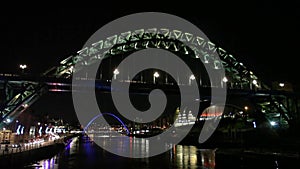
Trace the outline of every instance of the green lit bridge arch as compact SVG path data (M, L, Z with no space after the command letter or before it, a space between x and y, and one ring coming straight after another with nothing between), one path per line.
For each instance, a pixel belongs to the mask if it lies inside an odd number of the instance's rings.
M82 67L92 64L99 59L103 59L110 56L119 55L123 54L127 52L139 50L147 48L160 48L175 52L180 52L188 56L201 59L202 63L207 64L213 69L217 70L223 68L226 70L226 76L221 80L232 84L232 87L241 87L252 88L254 83L254 87L263 88L269 88L263 84L252 71L247 69L242 63L237 61L233 56L220 47L206 39L202 37L178 30L170 30L166 28L150 28L148 29L141 29L124 32L118 35L114 35L94 43L89 47L87 47L79 51L73 56L71 56L60 62L60 65L52 68L45 72L43 75L47 76L62 77L70 77L72 73L80 70L74 70L74 64L81 63Z
M97 60L124 54L148 48L159 48L198 59L200 59L203 64L207 64L208 67L216 71L223 69L225 69L225 77L221 77L212 82L212 87L223 87L221 83L227 83L230 88L250 90L258 89L267 90L269 89L252 71L246 68L243 64L236 60L233 56L217 45L202 37L178 30L170 30L167 28L148 28L124 32L120 34L111 36L93 43L91 46L78 51L73 55L61 61L59 65L53 67L42 74L43 77L67 78L71 78L72 74L77 72L87 66L92 64ZM16 117L25 110L33 103L44 93L47 91L47 85L42 82L26 81L23 83L26 87L17 94L8 98L5 106L1 110L1 123L8 124ZM74 65L80 63L81 67L75 70Z

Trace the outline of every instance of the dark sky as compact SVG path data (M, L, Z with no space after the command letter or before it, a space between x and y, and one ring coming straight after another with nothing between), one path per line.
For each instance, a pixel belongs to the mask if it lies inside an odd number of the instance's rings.
M298 64L297 60L299 56L298 52L300 35L299 31L300 11L299 3L276 3L269 1L261 1L260 3L226 4L220 4L214 3L201 5L190 3L183 5L184 1L174 6L170 5L161 6L153 3L146 4L140 4L138 8L130 5L126 6L114 7L110 4L102 5L96 5L88 4L93 8L84 7L70 8L72 7L44 8L15 8L5 11L1 11L1 59L0 73L21 71L17 68L19 64L25 64L29 65L29 73L40 73L46 70L82 47L86 40L97 30L106 23L124 15L137 12L150 11L157 11L170 13L186 19L198 26L210 39L214 43L218 44L231 53L238 59L264 79L273 80L288 81L299 84L298 71Z
M253 71L261 78L267 80L288 81L300 85L298 56L299 58L300 18L300 4L296 2L291 3L287 1L280 3L276 3L268 0L263 0L258 3L245 3L243 0L240 4L224 2L221 4L215 2L209 3L202 1L196 3L187 1L168 3L162 6L160 2L146 1L142 1L133 5L132 2L126 5L109 1L104 4L100 5L82 2L83 5L73 8L66 6L62 7L45 4L44 7L27 6L15 7L15 4L3 6L0 12L0 22L1 60L0 73L19 73L18 64L27 64L29 73L40 73L57 64L72 53L80 50L83 45L91 35L105 24L113 20L128 14L147 11L153 11L170 13L186 19L200 28L208 37L213 42L219 45L232 54L246 66ZM32 110L38 113L54 113L59 116L63 114L74 118L73 108L70 93L57 95L49 93L41 98L38 102L33 105ZM115 7L117 3L119 6Z

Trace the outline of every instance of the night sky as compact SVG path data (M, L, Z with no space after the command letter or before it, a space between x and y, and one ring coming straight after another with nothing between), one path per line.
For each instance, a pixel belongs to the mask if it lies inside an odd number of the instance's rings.
M12 8L0 12L1 26L0 30L1 50L1 60L0 73L20 73L19 64L27 64L29 67L27 71L31 74L38 74L43 72L76 51L80 50L88 38L102 26L111 21L125 15L138 12L153 11L170 13L186 19L200 28L208 37L213 42L220 46L233 55L246 66L254 72L261 78L267 81L287 81L299 85L300 81L298 73L299 65L297 61L299 54L298 49L300 34L300 7L299 3L286 3L282 4L264 0L259 3L226 4L224 3L219 5L216 3L197 5L190 3L184 4L184 2L179 3L173 7L169 5L162 6L154 3L145 4L141 3L139 8L129 5L125 6L113 7L113 4L98 5L88 4L91 8L87 6L74 8L66 7L34 8L36 7ZM49 102L49 99L40 102L45 104L58 105L54 102ZM68 108L61 106L72 112L72 105L71 99ZM53 112L57 110L47 109L48 112ZM51 96L54 101L57 96ZM36 107L43 107L42 103Z
M29 73L41 73L68 56L72 53L79 50L90 36L103 25L119 17L136 12L151 11L159 11L173 14L186 19L198 26L210 39L213 42L221 46L261 77L267 80L271 80L288 81L299 84L298 71L296 68L299 67L296 60L299 55L297 51L298 49L300 34L300 8L299 4L293 3L278 4L273 2L265 1L255 4L224 4L218 5L213 3L201 6L191 4L174 7L168 6L144 5L146 9L127 6L114 8L107 5L96 5L91 8L86 7L68 8L64 7L52 8L31 8L13 9L6 11L1 11L1 60L2 58L0 69L0 73L6 73L8 72L17 73L21 71L17 68L19 64L27 64Z

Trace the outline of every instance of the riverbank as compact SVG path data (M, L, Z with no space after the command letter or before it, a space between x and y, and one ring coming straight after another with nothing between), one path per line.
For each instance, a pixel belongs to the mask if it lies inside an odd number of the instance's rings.
M6 169L13 168L22 168L27 164L46 159L58 154L65 148L76 135L72 135L74 136L68 136L54 141L50 143L52 144L46 144L42 146L38 146L31 149L24 149L21 151L16 150L5 154L0 155L0 168L8 168Z
M15 153L7 154L0 156L0 168L17 168L22 167L26 164L35 161L37 161L51 157L55 155L61 151L65 146L65 144L63 143L54 143L54 144L26 151L19 152Z

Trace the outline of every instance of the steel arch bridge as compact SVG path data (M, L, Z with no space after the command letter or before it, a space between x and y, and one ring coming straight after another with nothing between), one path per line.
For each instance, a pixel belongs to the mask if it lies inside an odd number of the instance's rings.
M123 126L125 130L127 135L130 133L129 129L127 127L121 119L115 115L111 113L105 112L106 113L102 113L96 116L92 119L91 119L89 123L85 126L84 131L87 132L89 127L94 123L97 119L98 118L101 116L107 115L112 117L118 121Z
M97 60L124 54L148 48L158 48L167 50L179 54L201 60L203 64L216 71L223 69L225 69L226 76L218 79L211 80L211 87L223 87L224 82L232 89L239 89L247 91L262 90L269 90L270 88L250 70L240 62L232 55L222 48L214 43L200 36L194 35L188 32L183 32L180 30L171 30L167 28L146 28L144 29L132 30L111 36L96 42L87 47L80 50L74 54L63 60L59 64L44 72L41 77L49 78L68 79L72 78L72 74L77 72L92 64ZM24 80L20 79L16 81L4 79L2 82L2 88L5 89L7 96L5 105L1 109L1 124L8 124L16 117L24 111L42 95L48 90L46 82L33 80ZM12 90L17 86L19 89L17 92ZM76 69L74 68L75 64L81 66Z

